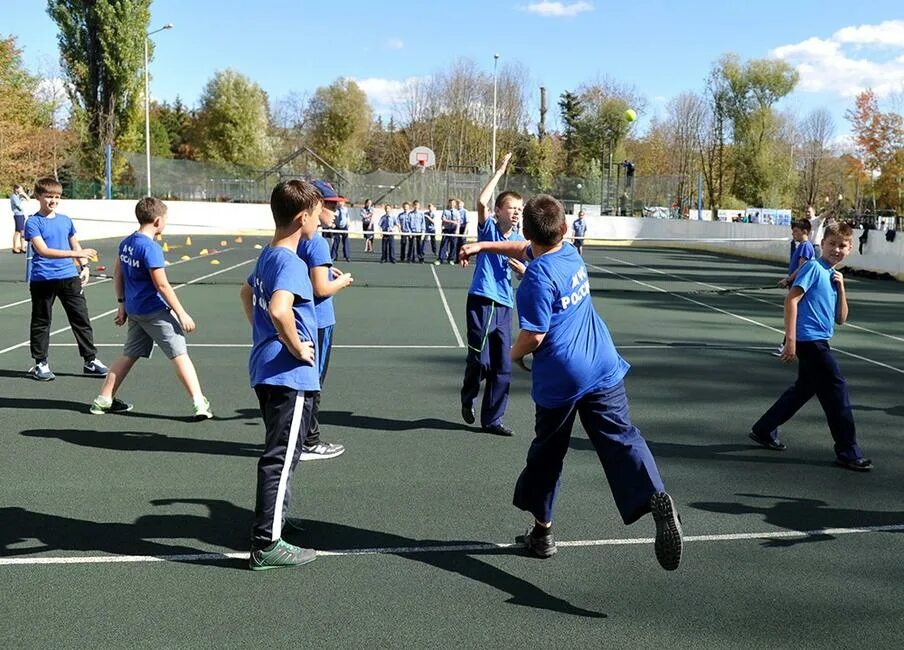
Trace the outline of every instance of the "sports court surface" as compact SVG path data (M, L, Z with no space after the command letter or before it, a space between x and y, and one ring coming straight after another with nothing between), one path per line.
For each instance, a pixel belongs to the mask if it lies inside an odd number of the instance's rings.
M191 247L171 236L169 277L198 325L189 348L216 416L211 422L190 422L190 405L163 354L138 364L120 392L136 409L127 415L92 416L86 411L101 383L80 375L80 359L60 307L55 313L50 363L58 379L45 384L27 380L29 292L21 280L24 256L2 255L0 267L0 376L2 407L0 510L0 647L469 647L752 648L901 647L904 612L904 453L900 447L904 410L904 319L900 318L904 285L876 280L848 279L851 318L832 341L850 387L862 447L877 469L861 475L834 466L830 435L815 399L783 429L784 454L755 447L746 437L750 425L793 379L796 371L769 354L781 340L781 291L705 293L716 288L772 284L783 273L780 266L684 250L615 247L586 250L594 301L632 369L627 381L634 419L650 443L668 488L678 502L687 538L681 569L666 574L654 560L650 518L626 528L619 520L593 450L579 428L575 430L554 523L560 553L546 561L527 557L513 542L531 518L511 506L512 489L531 438L533 411L527 375L515 370L507 420L517 437L491 437L460 421L458 394L464 365L464 306L471 271L445 265L380 265L361 254L340 269L352 271L358 283L336 299L338 325L321 414L325 440L343 443L349 451L335 460L301 463L294 478L293 513L306 519L306 532L288 539L323 551L319 560L305 567L258 573L246 569L257 459L264 434L246 372L250 337L237 294L256 257L255 240L196 236ZM103 361L118 357L125 332L111 322L116 305L110 281L96 278L85 288ZM91 242L111 269L116 241Z

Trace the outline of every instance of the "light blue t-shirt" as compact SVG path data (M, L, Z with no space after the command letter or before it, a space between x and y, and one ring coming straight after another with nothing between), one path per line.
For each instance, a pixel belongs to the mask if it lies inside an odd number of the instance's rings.
M24 200L18 193L13 193L10 198L11 210L14 215L24 215Z
M337 206L335 213L335 223L337 228L343 229L348 228L348 210L346 207L339 205L341 206Z
M309 270L320 266L333 267L329 242L318 233L310 240L301 240L297 249L297 253L300 259L305 263ZM323 328L334 325L336 321L332 296L326 297L320 297L314 296L315 313L317 320L317 328Z
M540 256L529 264L517 292L517 303L520 327L531 332L546 333L544 340L533 355L532 378L532 399L541 407L552 408L572 403L593 390L610 388L621 382L631 366L618 355L606 325L593 306L586 267L575 247L566 242L560 250Z
M511 273L507 256L493 253L479 253L474 268L474 273L468 294L486 297L504 306L513 307L514 301L513 291L511 283ZM507 237L503 236L494 217L488 217L485 221L483 226L478 226L478 241L524 241L521 235L512 231Z
M410 212L400 212L397 216L397 222L400 228L400 231L404 233L406 232L410 232Z
M379 225L381 232L388 233L392 232L394 228L398 225L398 220L396 216L387 213L383 213L385 214L380 218Z
M73 223L68 216L57 213L50 217L36 213L26 221L25 232L25 240L29 242L36 236L41 237L48 248L60 250L72 250L69 239L77 233ZM77 276L78 272L72 258L50 258L41 256L32 248L29 281L42 281L66 279Z
M809 240L799 242L790 255L788 270L788 275L790 275L796 271L800 266L800 260L802 259L808 261L815 257L815 250L812 244Z
M800 287L804 292L804 296L798 303L796 334L798 341L810 341L829 340L833 335L838 296L837 287L831 280L835 270L824 261L820 259L807 262L801 269L794 281L793 286Z
M309 279L308 270L297 254L287 248L266 246L260 254L254 270L247 280L252 289L252 337L253 343L249 361L250 386L262 384L283 386L300 391L319 391L320 387L316 356L317 325L313 301L313 289ZM269 315L269 303L274 293L280 290L291 292L295 296L293 308L296 329L301 340L313 342L315 346L315 365L308 365L296 359L279 339L277 331Z
M429 234L434 234L436 231L436 222L437 216L435 211L428 210L424 212L425 228L425 232Z
M425 218L423 213L416 211L409 212L409 228L412 233L423 233L425 229Z
M118 251L120 269L123 281L126 314L141 316L155 313L170 308L157 291L150 274L151 270L165 267L165 261L162 248L154 242L152 238L136 231L121 242Z
M572 223L574 235L577 238L583 238L585 235L587 227L587 222L583 219L579 218Z
M441 220L449 221L453 221L456 223L442 223L442 229L444 233L457 233L460 221L460 217L456 209L447 209L442 212Z

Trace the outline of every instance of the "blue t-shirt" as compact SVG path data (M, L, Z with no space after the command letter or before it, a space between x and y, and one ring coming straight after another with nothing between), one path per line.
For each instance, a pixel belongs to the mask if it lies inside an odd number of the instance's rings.
M808 261L801 269L792 285L799 287L804 291L804 295L798 303L796 334L798 341L809 341L828 340L833 336L837 302L837 286L831 281L835 270L821 259Z
M428 210L424 212L425 228L425 232L431 234L435 234L436 218L436 212Z
M13 193L10 198L11 208L13 215L24 215L23 208L24 204L24 200L19 194Z
M320 387L316 357L317 325L313 301L313 290L306 266L296 254L287 248L267 246L260 254L254 270L247 280L253 291L252 348L249 360L250 385L266 384L282 386L301 391L319 391ZM314 342L315 346L315 365L308 365L296 359L279 339L277 331L269 315L269 304L273 294L279 290L289 291L295 296L293 307L296 329L301 340Z
M532 399L541 407L552 408L572 403L593 390L610 388L622 381L630 366L617 352L606 325L593 306L586 267L575 247L566 242L560 250L540 256L529 264L517 292L517 303L520 327L524 330L547 334L533 355L532 378Z
M380 219L379 224L381 232L387 233L392 232L394 228L398 225L397 217L390 214L385 213Z
M400 232L410 232L410 212L400 212L397 216L397 222L400 228Z
M412 233L423 233L425 228L425 221L424 214L416 211L409 212L409 228Z
M459 213L454 209L445 209L442 214L442 220L454 221L456 223L443 223L442 226L443 232L448 233L457 233L460 221Z
M583 219L576 219L573 223L573 229L575 238L583 238L585 235L587 227L587 222Z
M497 303L512 308L514 303L513 289L511 283L511 273L507 256L493 253L479 253L474 268L474 273L468 294L486 297ZM495 217L488 217L482 227L478 227L478 241L524 241L523 237L514 231L510 232L508 237L504 237L500 231Z
M26 221L25 234L25 240L30 242L36 236L41 237L48 248L62 250L72 250L69 240L76 232L73 222L68 216L57 213L52 217L44 216L37 212ZM79 275L72 258L49 258L41 256L32 248L32 254L29 281L41 281L67 279Z
M301 240L297 249L297 253L300 259L305 263L309 270L321 266L333 267L330 246L318 232L311 240ZM318 328L324 328L335 324L336 322L332 296L326 297L320 297L314 296L314 302Z
M139 232L134 232L120 243L118 251L121 272L123 280L126 313L132 315L146 315L170 308L157 291L150 274L151 270L165 267L164 255L161 247L154 242L152 238Z
M348 228L348 209L343 206L337 206L335 213L335 223L337 228L344 229Z
M815 257L815 250L812 244L809 240L799 242L790 255L788 270L788 275L790 275L796 271L800 266L800 260L802 259L808 261Z

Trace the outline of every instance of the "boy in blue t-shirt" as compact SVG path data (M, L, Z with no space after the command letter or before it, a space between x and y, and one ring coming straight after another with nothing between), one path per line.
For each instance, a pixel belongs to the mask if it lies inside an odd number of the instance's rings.
M787 363L799 358L798 378L753 426L749 437L758 444L774 451L782 451L787 447L778 439L778 427L787 421L815 395L819 400L825 414L834 443L836 463L845 468L857 471L869 471L873 466L869 459L864 458L856 440L856 431L846 381L831 352L829 342L834 332L834 324L843 324L849 315L843 275L834 268L850 254L853 236L851 227L843 223L834 223L827 226L821 243L822 257L818 260L812 260L800 267L785 301L785 343L781 359Z
M460 221L459 213L455 206L455 199L448 199L447 208L443 211L441 216L442 230L443 235L441 239L439 255L439 263L447 262L451 265L456 264L458 247L457 243L458 239L457 235Z
M481 380L485 381L480 417L482 430L498 435L512 436L514 432L503 423L511 379L511 361L509 355L511 344L511 314L514 302L509 261L505 256L487 253L478 255L466 303L468 353L461 395L461 412L465 423L472 424L476 419L474 401L480 392ZM493 216L487 216L488 205L497 184L504 173L511 156L510 152L503 159L498 169L482 190L477 204L478 222L478 241L505 241L524 240L521 236L512 232L513 225L520 219L522 204L521 196L513 192L503 192L496 198Z
M120 243L114 270L114 288L119 306L114 322L119 327L129 322L128 333L122 356L114 362L99 394L90 407L90 413L98 415L131 411L134 406L115 397L122 383L140 357L150 358L155 342L173 363L178 378L192 399L195 421L213 418L209 402L202 392L196 370L188 355L184 332L193 332L196 324L184 308L167 278L163 250L153 239L164 231L167 221L167 207L161 200L151 197L145 197L136 203L135 212L140 228Z
M249 359L250 382L257 396L266 430L264 451L258 463L255 520L252 531L249 565L253 571L305 564L317 558L315 551L290 544L281 538L290 499L291 480L301 452L303 436L310 426L310 416L316 394L320 388L315 347L317 328L313 290L306 265L296 254L300 239L312 239L319 224L322 199L316 187L304 181L292 180L277 184L272 193L270 202L276 230L270 244L262 250L255 267L241 291L243 308L252 328L252 348Z
M412 208L409 214L409 218L408 223L411 234L411 240L409 244L408 258L408 262L414 263L416 258L419 263L424 263L423 236L425 228L425 219L424 215L420 210L420 204L418 200L414 200L412 204Z
M400 261L404 263L408 261L408 247L410 244L410 205L407 201L402 204L402 211L396 216L400 234Z
M16 184L13 189L13 192L10 197L10 205L14 220L14 230L12 244L12 252L15 254L24 254L26 245L24 236L25 232L25 220L24 207L28 197L22 185Z
M778 282L778 286L786 288L791 286L801 268L808 262L816 257L815 249L809 239L812 227L809 219L805 218L793 222L791 226L793 247L791 249L787 275ZM784 341L777 351L773 352L773 356L782 357Z
M44 177L36 182L34 194L40 205L39 211L28 219L25 226L25 240L30 243L31 254L28 263L28 279L31 298L30 351L35 364L28 372L28 376L41 382L56 379L48 364L49 341L53 305L57 297L62 303L78 346L79 352L84 359L83 374L105 378L109 370L96 356L92 327L83 288L89 278L88 258L97 257L96 249L81 249L72 220L66 215L55 213L61 199L62 185L53 177Z
M344 445L323 441L320 436L319 413L321 395L329 364L334 328L336 320L332 297L353 282L351 274L342 272L333 267L330 247L320 234L316 233L312 239L301 239L297 248L298 257L307 265L314 293L314 303L317 322L317 347L318 371L321 388L313 401L310 425L305 435L300 458L302 461L334 458L345 452ZM311 183L320 192L323 203L320 218L321 224L333 222L334 211L341 199L331 185L324 181L316 180Z
M391 214L389 205L384 205L384 213L379 222L379 226L381 233L381 256L380 263L390 262L389 263L395 264L394 234L398 226L398 222L397 217Z
M583 210L580 210L575 220L573 221L572 226L573 233L572 242L576 249L579 255L583 256L583 251L584 239L586 234L587 224L584 218L585 214Z
M530 241L530 249L524 244L501 242L470 245L466 255L476 248L515 255L529 251L531 258L516 296L521 330L511 351L512 361L532 374L532 397L536 405L535 438L528 453L526 466L517 480L513 504L535 516L534 525L521 539L531 552L545 558L557 552L552 533L552 513L574 421L578 415L598 455L624 523L631 524L650 511L656 524L655 554L663 569L674 570L680 563L683 546L681 527L673 499L666 493L654 459L643 437L630 420L627 397L623 380L630 366L618 355L606 325L594 309L586 266L574 247L562 241L568 229L562 205L553 196L539 195L528 201L524 208L523 231ZM523 359L529 354L534 354L533 368L528 369Z

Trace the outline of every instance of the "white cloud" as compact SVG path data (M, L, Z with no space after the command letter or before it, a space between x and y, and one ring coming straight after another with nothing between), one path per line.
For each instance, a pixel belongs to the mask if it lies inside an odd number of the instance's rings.
M364 91L376 115L387 117L392 114L395 108L406 96L406 92L410 85L418 81L417 76L400 80L380 78L354 79L355 83Z
M404 48L404 42L399 38L390 38L385 45L391 49L400 49Z
M591 11L595 8L592 3L582 1L569 3L544 1L539 2L527 5L523 10L543 16L560 17L572 17L584 12Z
M800 75L799 89L805 92L834 93L846 98L853 97L866 88L872 88L879 98L904 89L904 21L888 21L875 25L845 26L826 39L812 37L798 43L776 47L770 54L793 65ZM880 47L887 55L879 58L875 52ZM888 52L901 53L893 58L887 58Z

